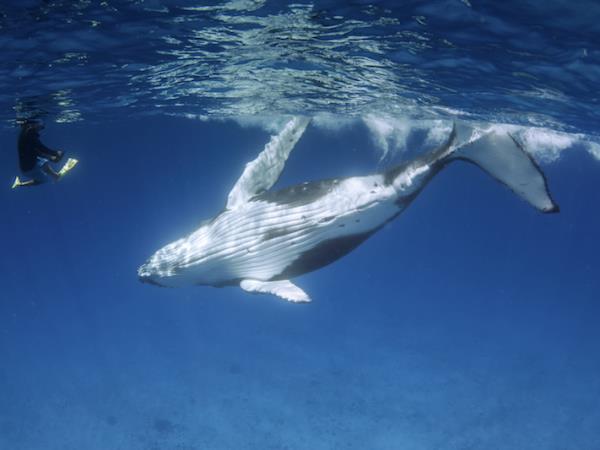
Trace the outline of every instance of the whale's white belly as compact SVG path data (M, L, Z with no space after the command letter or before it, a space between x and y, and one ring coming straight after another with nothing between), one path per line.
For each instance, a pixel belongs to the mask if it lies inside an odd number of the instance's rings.
M277 203L256 199L234 210L224 212L215 218L212 223L199 229L188 237L174 243L173 254L179 254L172 262L176 267L170 279L169 285L205 284L210 285L228 284L243 279L270 280L276 277L303 255L329 240L364 234L376 229L400 212L400 208L395 202L397 194L392 186L386 186L381 174L365 177L357 177L335 182L324 196L305 204L301 202Z

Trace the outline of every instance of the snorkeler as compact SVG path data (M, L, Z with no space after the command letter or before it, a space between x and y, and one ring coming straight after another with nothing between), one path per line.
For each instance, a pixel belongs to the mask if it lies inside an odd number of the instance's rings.
M40 141L39 132L44 128L43 124L37 121L27 120L21 124L21 131L18 140L19 165L22 175L26 179L22 180L17 176L11 188L32 186L45 183L50 180L57 181L74 167L79 161L70 157L63 167L57 172L51 167L50 162L57 163L62 159L64 152L60 150L52 150L47 147Z

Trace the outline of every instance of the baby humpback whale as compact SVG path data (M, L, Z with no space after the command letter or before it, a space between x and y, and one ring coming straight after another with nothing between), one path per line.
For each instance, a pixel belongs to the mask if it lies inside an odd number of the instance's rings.
M293 302L310 302L309 296L289 279L315 270L333 262L350 252L406 209L433 177L449 163L460 160L474 163L540 211L548 213L559 211L549 193L544 175L534 161L509 133L497 130L475 131L465 126L454 126L447 140L439 149L375 175L309 182L275 191L268 190L276 183L290 153L308 125L309 118L295 117L289 121L280 133L273 137L256 159L247 164L242 174L229 194L226 208L191 234L167 245L155 253L138 270L139 280L156 285L172 287L191 285L238 286L249 292L272 294Z

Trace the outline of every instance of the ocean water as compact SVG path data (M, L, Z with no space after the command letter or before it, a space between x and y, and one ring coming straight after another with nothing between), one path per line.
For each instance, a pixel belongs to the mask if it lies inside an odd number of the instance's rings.
M194 450L199 449L600 450L600 197L600 47L598 2L445 0L425 2L324 0L285 2L262 0L201 1L197 0L3 0L0 4L0 240L0 449L5 450ZM456 162L441 172L402 215L340 261L293 280L313 298L309 305L296 305L268 295L251 295L236 287L162 289L138 282L136 270L156 249L192 231L224 208L228 193L246 165L293 114L313 117L275 188L306 181L374 173L436 147L447 137L453 122L510 130L542 168L561 213L542 215L475 166ZM17 174L16 120L33 117L44 120L43 142L81 160L78 168L58 183L13 191L9 187Z

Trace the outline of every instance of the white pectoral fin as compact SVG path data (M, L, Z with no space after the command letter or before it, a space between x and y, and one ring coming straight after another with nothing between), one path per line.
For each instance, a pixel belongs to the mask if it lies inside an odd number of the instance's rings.
M240 286L244 290L251 293L270 294L275 295L290 302L299 303L311 302L310 297L301 289L288 280L272 281L267 282L247 279L241 281Z
M284 168L287 159L290 153L302 135L311 120L305 117L294 117L287 123L279 134L272 137L270 141L256 159L247 164L241 176L238 180L229 194L227 204L227 209L233 209L237 206L245 202L250 198L260 192L268 189L275 184Z

